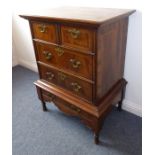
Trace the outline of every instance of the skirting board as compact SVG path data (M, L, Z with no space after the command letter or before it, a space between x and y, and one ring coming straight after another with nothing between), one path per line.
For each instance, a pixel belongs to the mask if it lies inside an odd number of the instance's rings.
M18 64L17 58L13 56L12 61L12 67L17 66L15 65L19 65Z
M35 72L38 72L37 66L36 62L32 62L23 60L20 59L18 63L20 63L18 64L29 69Z
M141 117L142 115L142 109L140 105L139 107L139 105L134 103L130 101L125 99L123 102L122 107L123 110L130 112ZM19 65L20 65L29 69L35 72L38 72L37 65L35 62L29 62L24 60L20 60L18 61Z
M141 105L139 105L128 100L124 99L123 101L122 108L124 110L132 113L138 116L142 117L142 109Z
M19 64L16 62L12 62L12 67L16 66L17 65Z

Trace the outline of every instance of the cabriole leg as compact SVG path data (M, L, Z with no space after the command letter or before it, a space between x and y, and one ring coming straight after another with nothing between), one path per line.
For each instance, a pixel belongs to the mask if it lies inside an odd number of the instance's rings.
M46 103L45 103L43 98L41 89L37 86L36 86L39 99L41 100L42 106L43 111L47 111Z
M46 103L43 101L41 101L42 105L42 107L43 111L47 111Z
M96 119L98 120L94 121L94 126L95 124L93 131L94 129L94 142L95 144L99 144L100 140L99 142L99 137L101 129L102 129L103 121L100 119Z
M99 144L99 132L95 132L97 133L94 133L94 142L95 144Z

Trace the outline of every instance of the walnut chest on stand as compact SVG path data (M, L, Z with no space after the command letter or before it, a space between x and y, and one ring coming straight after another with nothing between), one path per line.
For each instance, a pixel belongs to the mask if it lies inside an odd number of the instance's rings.
M80 118L84 124L91 128L94 133L94 141L97 145L99 141L99 135L102 125L104 119L111 109L113 105L118 104L118 109L121 110L122 101L124 97L125 87L127 83L123 76L125 57L128 24L129 15L136 10L113 9L91 8L58 8L49 10L33 15L19 15L24 18L28 19L30 26L34 48L39 74L39 80L34 82L37 88L38 96L41 101L44 112L47 111L46 104L48 102L54 103L60 110L69 115L76 116Z

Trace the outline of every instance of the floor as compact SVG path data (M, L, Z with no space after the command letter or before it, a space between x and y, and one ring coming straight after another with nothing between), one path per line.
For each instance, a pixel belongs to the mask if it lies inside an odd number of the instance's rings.
M43 113L40 102L37 97L37 96L33 82L38 79L38 74L34 72L20 66L13 67L13 135L13 155L142 155L142 121L141 117L139 117L125 111L119 112L114 108L112 112L108 116L105 121L100 137L101 143L100 145L95 145L93 142L93 134L90 129L89 129L82 124L79 119L75 117L71 117L67 116L61 112L51 103L47 104L49 111Z

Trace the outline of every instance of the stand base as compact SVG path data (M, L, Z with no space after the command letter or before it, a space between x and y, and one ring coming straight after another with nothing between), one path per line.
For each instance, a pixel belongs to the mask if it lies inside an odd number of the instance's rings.
M99 134L101 130L103 125L103 121L108 113L110 112L112 108L112 104L115 103L116 99L119 100L118 110L121 111L122 107L122 102L124 98L125 91L125 87L127 83L123 78L122 80L118 81L118 83L98 102L100 103L93 103L97 105L96 106L92 105L93 104L82 100L80 100L75 96L69 95L64 91L66 90L61 90L57 88L54 86L49 85L44 81L39 80L34 83L36 86L39 98L40 99L42 103L42 107L43 111L47 111L46 103L44 102L51 102L55 104L60 110L66 114L79 117L85 125L92 129L94 133L94 142L95 144L99 144Z

